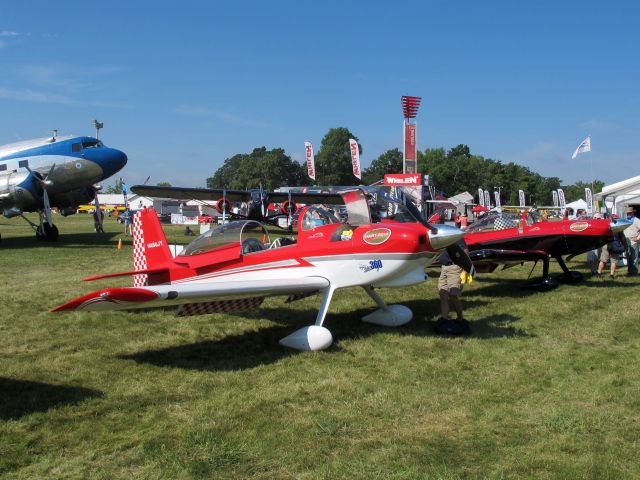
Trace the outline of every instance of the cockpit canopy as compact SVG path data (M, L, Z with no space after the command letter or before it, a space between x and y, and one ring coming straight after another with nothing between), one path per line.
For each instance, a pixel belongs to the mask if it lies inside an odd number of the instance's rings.
M321 207L312 206L305 211L301 220L301 226L302 230L310 230L323 225L336 224L341 223L334 215L327 210Z
M268 245L270 239L269 234L265 226L254 220L240 220L216 226L205 232L199 236L186 246L180 254L180 256L188 256L201 254L230 244L242 244L242 242L250 238Z
M510 228L515 228L519 226L519 222L521 222L522 216L521 212L501 211L503 212L490 211L479 218L467 228L466 232L470 233L486 231L502 230ZM530 226L540 221L540 216L536 213L531 211L526 213L526 225Z

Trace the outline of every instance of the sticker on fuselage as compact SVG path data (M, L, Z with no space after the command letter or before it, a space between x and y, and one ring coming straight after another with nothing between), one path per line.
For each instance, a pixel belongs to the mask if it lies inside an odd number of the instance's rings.
M378 271L383 268L382 260L378 259L374 260L370 260L367 264L360 264L359 267L364 273L374 270Z
M581 232L585 230L590 227L590 224L586 222L577 222L572 224L571 224L569 228L574 232Z
M381 244L385 242L390 238L391 234L391 230L387 228L376 228L368 231L363 234L363 241L368 244L373 245L377 245Z
M341 233L340 238L341 241L348 241L352 240L353 232L353 230L346 230Z

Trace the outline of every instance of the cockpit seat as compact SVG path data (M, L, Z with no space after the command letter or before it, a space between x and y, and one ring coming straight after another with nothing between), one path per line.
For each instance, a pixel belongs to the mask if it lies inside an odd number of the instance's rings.
M259 240L255 238L246 238L242 243L242 254L244 255L261 251L265 249L265 245Z

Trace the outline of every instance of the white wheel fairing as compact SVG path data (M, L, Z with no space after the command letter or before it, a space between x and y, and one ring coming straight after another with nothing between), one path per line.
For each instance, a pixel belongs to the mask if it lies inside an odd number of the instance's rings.
M403 305L391 305L384 309L379 309L369 314L362 318L362 321L373 324L388 327L398 327L406 324L412 320L413 314L409 308Z

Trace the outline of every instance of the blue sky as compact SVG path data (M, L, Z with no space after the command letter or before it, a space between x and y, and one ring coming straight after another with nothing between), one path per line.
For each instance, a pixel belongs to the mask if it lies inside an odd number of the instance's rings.
M310 140L317 148L330 127L347 126L361 141L363 168L387 149L402 146L401 95L422 96L423 102L417 118L419 149L467 143L473 153L526 166L546 176L559 176L566 184L595 177L610 183L640 174L640 27L640 2L552 1L315 1L264 1L150 2L145 1L77 2L7 1L0 3L0 144L47 135L55 127L63 134L93 134L92 118L105 122L101 137L107 145L125 150L130 160L122 174L130 185L151 176L151 183L170 181L173 185L202 186L227 157L261 146L282 147L296 160L304 159L303 141ZM593 150L571 161L572 151L590 133Z

